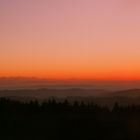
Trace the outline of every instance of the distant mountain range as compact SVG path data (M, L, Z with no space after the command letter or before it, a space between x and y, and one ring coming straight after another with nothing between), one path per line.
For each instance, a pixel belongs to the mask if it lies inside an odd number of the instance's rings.
M127 81L109 80L80 80L76 79L60 80L42 79L37 78L19 77L1 77L0 80L0 90L9 89L37 89L41 88L58 89L76 88L93 89L101 89L114 91L121 90L132 89L136 89L140 88L140 80Z
M93 96L94 97L104 96L105 93L109 93L105 90L99 89L86 89L78 88L62 89L49 89L44 88L40 89L25 89L9 90L0 90L0 97L11 96L29 97L38 98L45 99L43 98L53 97L57 97L61 98L70 96L81 97Z
M89 96L96 97L115 97L113 96L122 97L139 97L140 95L140 89L134 89L124 90L116 91L114 92L101 89L92 89L76 88L59 89L53 89L42 88L38 89L25 89L9 90L0 90L0 97L5 96L18 96L34 97L39 98L56 97L63 97L74 96L85 97Z
M110 95L122 97L122 96L125 97L130 97L135 98L140 97L140 89L127 89L129 90L124 90L113 92L110 93Z

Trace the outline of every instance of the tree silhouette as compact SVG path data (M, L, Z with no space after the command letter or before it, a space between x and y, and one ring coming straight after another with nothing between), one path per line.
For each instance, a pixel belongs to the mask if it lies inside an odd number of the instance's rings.
M70 140L73 139L77 139L84 140L82 139L93 140L104 140L102 139L113 140L115 139L120 140L136 140L140 139L140 133L139 135L140 125L140 105L131 105L123 107L116 102L112 109L107 108L106 106L102 107L93 103L87 103L75 101L73 104L66 100L59 102L53 99L40 103L36 100L28 102L21 102L8 99L4 98L0 98L0 138L5 140L6 139L15 139L13 140L20 139L47 139L51 140L60 139L66 139Z

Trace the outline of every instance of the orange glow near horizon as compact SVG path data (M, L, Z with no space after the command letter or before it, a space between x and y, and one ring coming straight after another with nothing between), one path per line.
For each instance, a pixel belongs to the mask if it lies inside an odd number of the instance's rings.
M50 79L57 79L102 80L140 80L140 6L140 2L136 0L105 0L69 0L71 1L63 0L39 0L41 1L33 0L26 0L22 1L18 0L0 0L0 17L1 21L0 25L0 77L34 77Z
M105 72L103 73L99 72L98 73L96 72L86 71L82 72L78 71L71 72L73 71L57 72L49 72L47 73L46 71L42 72L41 70L41 72L37 71L39 72L31 71L16 71L18 72L14 71L10 71L10 74L9 71L8 71L4 73L3 73L1 77L28 77L28 78L32 77L41 79L58 80L69 80L73 79L78 80L123 80L121 81L126 80L140 80L140 77L138 77L139 73L135 73L131 74L131 71L130 73L122 72L118 73L120 72L114 72L112 73L108 71L109 72ZM115 73L117 74L114 74Z

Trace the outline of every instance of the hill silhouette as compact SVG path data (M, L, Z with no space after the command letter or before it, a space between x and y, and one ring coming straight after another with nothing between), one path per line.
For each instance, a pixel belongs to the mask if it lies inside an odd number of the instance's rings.
M101 89L117 91L118 90L124 90L129 88L131 89L135 89L140 87L140 80L133 80L127 81L129 80L123 81L117 81L111 80L113 81L103 80L80 80L76 79L60 80L59 80L41 79L33 77L0 77L0 89L32 89L47 88L52 89L69 88L80 88Z
M110 93L111 94L115 96L119 96L130 97L140 97L140 89L129 89L127 90L123 90Z
M46 102L39 103L37 100L28 102L28 103L10 100L5 98L0 98L0 139L9 140L13 139L16 140L39 140L37 139L46 140L54 140L58 139L63 140L69 140L73 139L82 140L140 140L140 134L139 132L140 128L140 105L131 105L124 107L121 106L116 102L111 110L105 106L102 107L96 104L92 103L86 104L82 102L77 102L71 103L66 100L62 102L58 102L53 99Z
M51 97L55 96L53 97L59 97L76 96L97 96L104 95L102 94L107 92L107 91L100 89L86 89L78 88L62 89L50 89L42 88L40 89L26 89L10 90L0 90L0 94L1 98L3 96L26 96L33 97L42 98L46 98L51 96Z

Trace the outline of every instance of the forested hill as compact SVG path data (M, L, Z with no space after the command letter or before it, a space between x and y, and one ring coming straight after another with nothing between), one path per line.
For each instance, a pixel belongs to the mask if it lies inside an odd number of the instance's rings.
M49 100L48 102L44 102L40 104L36 101L31 101L27 103L16 101L8 100L10 99L0 98L0 138L4 140L12 140L10 139L19 140L39 140L37 139L44 140L54 140L58 139L63 140L69 140L73 139L82 140L140 140L140 134L139 132L140 128L140 106L135 106L133 105L125 107L122 107L115 103L113 109L111 110L106 107L102 107L97 105L93 103L87 105L81 102L76 101L71 105L67 100L58 103L54 100Z

